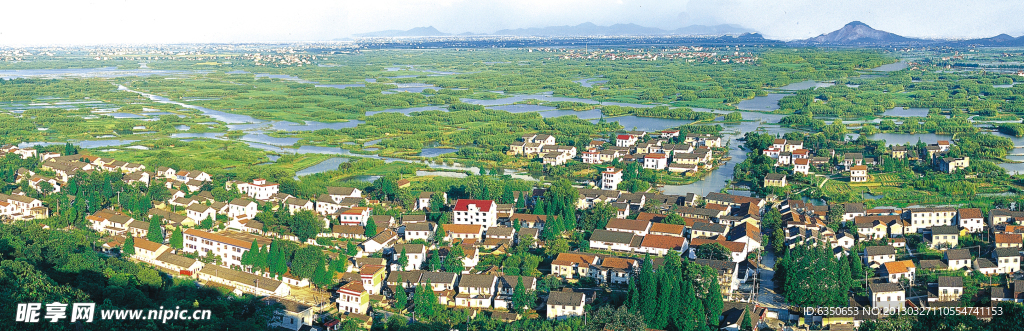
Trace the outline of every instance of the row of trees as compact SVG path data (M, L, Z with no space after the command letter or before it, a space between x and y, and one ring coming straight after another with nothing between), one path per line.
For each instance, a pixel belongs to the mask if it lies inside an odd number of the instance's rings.
M8 243L0 247L0 286L6 290L0 292L0 313L15 316L17 303L34 302L97 302L97 311L105 309L157 309L161 306L211 310L212 320L182 320L168 321L166 327L178 329L264 329L279 306L270 305L251 295L243 295L229 301L215 289L197 286L194 281L170 278L154 268L123 259L111 257L98 252L91 246L100 239L93 231L70 228L59 231L44 229L31 221L12 224L0 224L0 242ZM97 320L88 327L100 329L157 329L156 325L134 320ZM55 329L69 327L65 319L48 327ZM12 329L16 324L6 324L4 329Z
M787 250L785 255L777 259L773 281L777 289L792 304L802 307L844 307L848 305L849 290L853 285L853 275L863 275L863 268L855 254L850 254L852 258L838 259L826 245L798 245L791 249Z
M322 249L316 246L297 247L293 242L281 240L274 240L269 245L259 246L255 238L249 250L243 253L240 261L243 267L249 272L265 272L279 277L290 271L291 275L299 279L310 279L312 283L318 286L327 286L332 284L334 272L344 272L346 268L345 263L334 263L327 259Z
M639 273L634 277L630 277L625 305L629 311L642 317L643 323L650 328L667 330L696 331L713 330L718 328L718 319L723 309L723 299L717 273L710 268L680 258L679 254L671 251L665 258L665 263L656 273L653 269L653 261L646 255Z

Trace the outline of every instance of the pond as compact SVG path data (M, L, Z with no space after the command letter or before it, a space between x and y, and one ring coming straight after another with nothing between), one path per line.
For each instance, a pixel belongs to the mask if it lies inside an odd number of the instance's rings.
M940 140L946 140L948 141L952 139L952 135L940 135L932 133L902 134L904 133L877 133L877 134L865 136L869 139L874 140L884 140L887 145L893 145L916 144L919 140L926 144L935 144ZM858 134L851 134L852 139L857 139Z
M780 108L778 104L781 99L792 94L770 94L766 96L753 97L753 99L740 101L736 106L737 108L742 110L765 111L770 111L777 110Z
M886 196L882 195L878 195L867 193L866 192L862 194L862 198L865 199L869 199L873 200L882 199Z
M7 70L0 70L0 79L33 78L43 78L52 79L72 77L81 78L106 78L134 76L166 75L199 73L208 72L210 71L182 71L164 70L134 69L124 70L113 67L104 67L100 68L60 69L29 69Z
M280 74L276 74L258 73L253 76L256 78L265 78L278 79L297 82L302 83L312 83L314 82L307 81L297 77L288 75Z
M581 86L586 87L592 87L596 84L600 84L608 82L610 80L605 79L595 78L585 78L583 79L575 80L574 82L581 84Z
M509 112L513 113L534 112L542 112L554 110L558 108L547 106L536 105L528 104L513 104L509 105L505 105L493 106L487 108L496 110L500 110Z
M882 113L883 116L909 117L927 117L930 109L924 108L913 108L895 107Z
M130 113L109 113L105 115L111 116L118 119L144 119L148 117L142 115Z
M419 154L419 156L426 157L434 157L446 154L454 153L458 151L458 149L448 148L423 148Z
M280 121L272 122L270 128L273 130L280 130L292 132L301 131L313 131L323 129L329 129L336 130L346 128L351 128L363 123L361 120L350 120L346 122L340 122L326 123L314 121L307 121L302 124L292 122Z
M472 104L476 104L486 106L509 105L518 102L533 99L543 101L556 102L560 101L573 102L577 102L589 104L599 104L598 101L587 99L560 97L556 97L552 96L553 92L544 92L542 93L510 96L509 97L491 100L483 100L467 98L462 98L461 101Z
M459 172L443 171L428 171L420 170L416 172L416 176L437 176L441 177L460 178L465 178L469 176L464 173Z
M442 111L446 112L448 111L447 107L441 106L423 106L425 107L402 108L389 109L378 111L370 111L366 112L366 116L372 116L376 114L383 113L401 113L407 115L409 115L414 112L431 111Z
M655 105L637 104L633 103L615 102L608 101L599 103L603 106L620 106L624 107L645 108L651 108L659 106L660 105Z
M373 182L380 178L381 178L381 176L375 175L357 175L359 176L354 176L350 178L352 180L368 182Z
M630 116L607 117L603 118L607 122L617 122L627 130L656 131L677 127L694 122L693 120L662 119L658 118L638 117L634 115L628 115ZM591 123L596 123L601 119L591 119Z
M199 138L218 139L222 137L225 133L219 132L206 132L204 133L175 133L170 135L171 138Z
M71 141L72 144L81 148L89 149L96 148L119 146L133 143L139 140L86 140L84 141ZM27 148L39 145L42 146L63 145L67 142L24 142L18 144L18 148Z
M554 110L542 112L539 113L542 117L547 118L551 118L565 116L575 116L581 119L597 119L601 118L602 114L601 109L595 109L591 110L584 111L564 110Z
M338 129L355 127L363 121L353 120L347 122L325 123L310 121L300 124L291 122L281 121L270 122L257 119L248 115L233 114L198 106L191 105L171 100L165 97L137 91L131 90L119 84L118 90L127 91L142 95L155 102L178 105L185 108L197 110L205 115L222 122L229 124L251 124L250 126L240 127L228 127L233 130L248 130L262 128L269 125L271 129L276 130L293 131L310 131L322 129Z
M297 171L295 177L297 178L303 176L330 171L337 170L340 164L348 162L349 158L338 157L334 157L323 161L317 164L301 170Z
M190 127L187 125L176 125L175 128L176 129L180 131L185 131L190 130Z
M271 137L261 133L254 134L245 134L240 140L256 142L265 144L281 146L289 146L293 145L299 141L299 138L281 138Z
M777 123L787 115L776 114L752 111L738 111L741 115L743 120L752 121L758 121L766 123ZM735 111L720 110L701 108L691 108L692 110L702 112L709 112L724 115ZM721 120L721 117L717 118Z
M786 90L804 90L813 88L824 87L830 87L836 84L829 82L817 82L813 80L807 80L801 82L793 83L782 87L779 89Z
M884 65L870 69L873 71L888 72L897 71L905 69L909 67L909 63L902 61L898 62Z
M333 88L344 89L350 87L365 87L365 84L317 84L316 87L328 87Z

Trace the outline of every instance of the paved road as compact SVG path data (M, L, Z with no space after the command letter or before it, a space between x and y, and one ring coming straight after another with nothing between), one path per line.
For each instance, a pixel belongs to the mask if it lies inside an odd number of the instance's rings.
M774 291L774 285L771 279L774 275L775 256L770 250L765 250L762 256L761 263L763 267L760 271L759 280L759 285L757 301L760 305L770 308L781 308L787 306L785 303L785 299Z

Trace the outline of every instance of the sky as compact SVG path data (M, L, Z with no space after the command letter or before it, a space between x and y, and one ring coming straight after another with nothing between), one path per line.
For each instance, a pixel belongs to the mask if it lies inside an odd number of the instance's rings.
M916 38L965 38L990 37L1002 33L1018 36L1024 34L1024 7L1016 0L900 0L680 0L304 0L272 1L258 0L236 1L209 0L141 1L115 0L35 0L31 1L5 1L0 17L0 46L136 43L320 41L349 37L358 33L429 26L448 33L491 33L497 30L578 24L588 22L603 25L629 23L666 29L674 29L691 25L735 24L761 33L767 38L785 40L804 39L838 29L850 21L861 21L877 29Z

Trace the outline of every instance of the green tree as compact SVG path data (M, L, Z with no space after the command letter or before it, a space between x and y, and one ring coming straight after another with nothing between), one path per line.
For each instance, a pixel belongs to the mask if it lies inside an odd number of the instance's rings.
M63 155L66 156L78 154L78 149L69 142L67 142L64 147L64 151Z
M213 228L214 221L212 216L213 215L209 216L205 219L201 221L200 228L203 229L209 229Z
M446 236L446 232L444 228L444 224L439 223L436 230L435 231L433 240L434 239L435 243L443 243Z
M847 262L849 266L851 277L854 279L861 279L865 277L863 262L857 254L850 254L846 256Z
M784 252L785 248L785 234L782 228L776 228L771 236L771 246L773 250L776 254L780 254Z
M409 262L409 257L408 259L406 248L403 246L398 259L397 258L397 263L400 271L405 271L406 268Z
M657 313L657 281L653 269L653 263L648 253L646 254L639 274L640 313L644 318L645 321L654 321Z
M269 260L270 255L269 250L269 246L265 245L265 246L258 249L257 252L258 254L253 255L253 267L255 270L264 271L268 269L270 265Z
M461 245L454 245L448 250L448 254L444 261L444 267L445 271L460 274L465 269L463 259L465 256L464 250Z
M346 251L347 255L352 256L354 256L358 254L358 248L352 241L348 241L347 243L346 241Z
M408 299L406 291L404 287L403 282L401 275L398 275L398 285L396 286L395 301L395 307L399 312L403 311L406 307Z
M679 214L673 213L669 213L667 217L663 220L663 223L669 224L680 225L686 225L685 219L681 216Z
M640 309L641 296L638 284L640 280L636 277L629 277L627 285L627 297L624 306L627 306L631 312L635 313L639 313Z
M153 242L163 244L165 239L163 231L162 220L162 216L155 215L150 218L149 222L149 226L147 234L147 239Z
M179 250L183 248L183 235L182 231L180 227L176 227L173 232L170 238L170 245L175 249Z
M38 185L39 189L39 192L44 196L49 194L54 191L54 187L50 182L46 181L40 181Z
M436 192L431 195L430 202L430 212L441 212L447 204L447 202L445 198L445 194L442 192Z
M313 284L319 288L323 288L328 287L333 284L333 271L328 270L326 266L317 266L312 279Z
M731 253L728 249L719 243L711 243L698 246L695 254L697 258L706 259L720 260L725 261L732 261Z
M718 285L717 280L712 272L711 278L707 287L708 291L703 303L706 315L707 324L713 327L717 328L718 322L724 308L723 297L721 291L721 287Z
M513 310L519 313L523 313L532 306L532 303L528 301L529 296L523 282L522 276L519 276L516 285L513 290Z
M741 323L741 330L746 331L751 331L754 329L753 328L750 316L751 312L749 309L745 310L743 315L743 319Z
M994 331L1001 331L1018 330L1024 323L1024 304L1007 301L1002 301L998 303L997 307L1002 309L1002 314L997 315L993 315L991 322L988 326Z
M580 219L579 230L589 232L591 232L596 229L604 229L610 219L615 218L618 212L617 208L610 204L602 202L598 202L591 208L584 210L583 211Z
M558 238L545 247L545 255L552 257L556 256L561 253L568 252L569 248L569 245L566 239L562 238Z
M782 218L781 214L777 208L774 207L765 214L761 221L762 226L768 231L775 231L773 230L781 228L782 222Z
M607 305L597 310L589 324L587 330L598 331L608 330L637 331L643 331L647 330L647 326L644 321L643 316L629 310L627 310L625 306L621 306L617 309L613 309Z
M438 252L434 251L431 255L431 256L428 263L428 269L431 271L437 271L442 269L443 265L440 260Z
M309 245L295 250L294 257L291 262L291 274L302 279L312 279L315 270L325 264L324 253L318 246Z
M546 215L545 211L544 202L542 199L538 199L534 204L533 214L538 215Z
M290 228L293 234L297 236L301 243L317 236L323 228L324 224L312 210L302 210L297 212L291 217L287 218L289 228Z
M682 301L679 303L680 311L674 322L675 329L684 331L697 330L699 325L705 325L705 318L703 304L697 299L693 284L694 283L688 280L681 281L681 292L680 297Z
M372 220L368 220L365 227L364 235L368 238L372 238L373 236L377 235L378 232L376 223Z
M129 234L126 238L123 244L121 252L123 256L129 256L129 257L135 254L134 241L134 240L133 236Z
M250 268L250 270L255 269L260 252L260 249L256 240L254 238L251 244L250 249L243 253L240 259L240 264Z
M841 204L832 204L826 214L826 220L832 224L836 224L843 220L843 216L845 213L845 205Z

